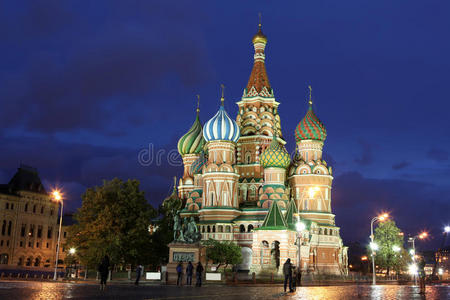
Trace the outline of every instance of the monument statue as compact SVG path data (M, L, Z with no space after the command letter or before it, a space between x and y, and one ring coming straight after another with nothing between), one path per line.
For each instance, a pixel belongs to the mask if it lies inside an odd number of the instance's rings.
M191 217L189 221L187 217L183 218L183 222L181 222L181 218L179 216L179 211L174 216L173 221L174 219L174 242L187 243L191 244L197 242L201 240L201 234L198 230L197 226L193 217Z

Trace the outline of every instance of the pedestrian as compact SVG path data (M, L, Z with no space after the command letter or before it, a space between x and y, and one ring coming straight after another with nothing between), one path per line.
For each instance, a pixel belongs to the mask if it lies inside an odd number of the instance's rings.
M192 261L189 261L186 269L186 273L187 279L186 283L187 285L191 285L192 283L193 267L192 263L190 262Z
M105 255L98 267L98 271L100 274L100 290L105 290L106 288L106 284L108 276L110 264L110 261L108 255Z
M202 274L204 270L203 266L202 266L201 262L198 262L198 264L196 268L196 285L197 287L201 287L202 283Z
M176 268L177 274L177 287L178 285L181 286L182 284L182 275L183 269L182 262L179 262L179 263Z
M298 275L298 271L296 267L294 265L293 267L293 273L292 290L295 291L296 291L297 283Z
M420 287L420 294L425 294L425 288L426 290L425 283L425 273L424 268L426 263L425 262L424 258L420 258L418 264L419 285Z
M289 280L289 292L293 292L292 285L292 266L290 258L288 258L284 264L283 266L284 284L284 291L286 294L287 283Z
M143 269L143 266L142 265L138 265L136 268L136 278L135 285L138 285L139 284L139 280L140 280Z

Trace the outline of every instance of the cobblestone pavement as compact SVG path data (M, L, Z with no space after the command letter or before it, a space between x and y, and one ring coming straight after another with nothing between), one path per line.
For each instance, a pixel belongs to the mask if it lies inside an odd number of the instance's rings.
M342 300L353 299L450 299L450 286L444 285L428 286L425 296L418 294L418 288L412 286L382 285L373 287L369 285L324 286L320 287L304 287L298 288L296 294L284 294L282 286L205 286L200 288L190 287L147 285L136 287L132 285L125 284L109 285L106 291L100 291L98 285L82 283L27 282L15 281L0 281L0 299L12 300L17 299L25 299L29 300L42 299L149 299L219 299L223 300L246 299L250 300L255 299L330 299Z

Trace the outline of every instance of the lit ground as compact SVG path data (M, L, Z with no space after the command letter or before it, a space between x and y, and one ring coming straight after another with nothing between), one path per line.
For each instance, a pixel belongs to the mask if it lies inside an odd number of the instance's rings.
M300 287L295 294L284 295L282 287L278 285L252 286L218 286L210 285L199 288L193 287L160 286L156 285L145 285L137 287L125 284L110 285L105 292L100 291L98 286L93 284L79 283L30 282L20 281L2 281L0 285L0 299L25 299L29 300L40 299L165 299L220 299L224 300L243 299L328 299L428 299L450 299L450 286L442 285L428 286L425 297L418 294L417 287L410 286L384 285L373 287L369 285L355 286L357 285L314 287Z

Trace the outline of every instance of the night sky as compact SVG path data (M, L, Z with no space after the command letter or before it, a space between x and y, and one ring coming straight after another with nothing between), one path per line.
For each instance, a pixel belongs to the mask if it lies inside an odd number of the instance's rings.
M47 188L58 186L65 191L67 209L73 211L81 205L81 195L86 188L115 177L139 179L149 201L156 207L171 190L173 176L182 174L181 159L173 157L177 141L190 127L195 118L196 94L201 94L201 121L206 122L218 110L221 83L225 84L225 108L232 117L236 116L237 106L251 71L253 60L252 37L257 31L258 12L262 13L263 32L267 35L266 63L269 79L280 107L281 125L290 153L294 148L294 128L306 113L308 85L313 87L314 110L329 132L324 148L326 160L334 167L332 207L345 242L367 241L371 217L382 211L389 211L405 234L416 234L424 228L432 232L429 241L416 243L423 248L436 247L440 244L442 227L450 221L450 38L450 2L429 0L381 1L292 1L292 5L280 6L281 1L60 1L34 1L0 1L0 154L0 183L7 183L21 162L38 168ZM151 162L143 148L163 152L160 164L154 154ZM138 162L140 152L147 165Z

